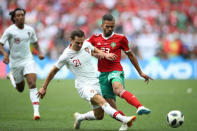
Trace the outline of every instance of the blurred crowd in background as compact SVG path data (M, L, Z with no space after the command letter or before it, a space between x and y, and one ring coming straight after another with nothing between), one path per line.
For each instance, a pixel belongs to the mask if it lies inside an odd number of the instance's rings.
M147 60L156 57L163 59L167 59L176 57L180 57L184 59L197 59L197 0L0 0L0 37L6 28L12 23L10 20L9 11L14 10L17 6L26 9L26 22L35 28L41 49L45 56L47 56L52 59L57 59L63 51L69 44L69 34L73 29L80 28L85 32L87 38L93 34L102 32L100 27L102 16L107 13L112 13L116 21L116 27L115 32L118 33L125 34L129 41L133 50L139 59ZM122 58L126 58L123 54Z

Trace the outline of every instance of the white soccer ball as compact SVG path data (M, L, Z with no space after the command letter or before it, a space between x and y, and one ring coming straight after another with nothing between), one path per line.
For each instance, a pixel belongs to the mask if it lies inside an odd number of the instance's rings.
M184 121L184 115L178 110L172 110L174 111L170 111L167 115L167 121L170 126L174 128L176 128L182 125Z

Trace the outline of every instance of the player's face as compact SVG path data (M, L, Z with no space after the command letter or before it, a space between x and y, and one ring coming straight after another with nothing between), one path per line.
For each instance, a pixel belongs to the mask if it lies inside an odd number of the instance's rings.
M14 19L17 26L18 25L21 26L19 25L24 25L25 17L24 11L20 10L17 10L15 13Z
M81 48L85 39L85 37L81 37L75 36L75 39L73 40L71 40L72 46L74 50L79 51Z
M113 33L115 25L115 21L114 20L112 21L106 21L108 20L104 21L103 22L101 26L105 37L107 37L111 36L112 32Z

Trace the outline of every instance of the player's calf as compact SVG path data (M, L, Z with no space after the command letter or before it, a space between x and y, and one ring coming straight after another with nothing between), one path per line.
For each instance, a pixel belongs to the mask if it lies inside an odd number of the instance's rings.
M98 114L96 115L95 116L96 120L101 120L105 117L104 116L103 114Z

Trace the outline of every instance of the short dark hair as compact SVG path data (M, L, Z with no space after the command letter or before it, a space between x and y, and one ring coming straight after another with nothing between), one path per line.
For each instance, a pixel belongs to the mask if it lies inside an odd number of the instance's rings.
M73 30L71 33L70 37L73 41L75 38L75 36L80 37L85 37L85 35L83 31L79 29L75 29L77 30Z
M114 19L114 17L110 14L105 14L102 18L102 22L107 21L105 20L109 21L113 21Z
M25 13L24 14L25 16L26 12L23 8L15 8L15 10L11 11L10 11L9 15L11 16L11 20L14 24L15 22L15 20L14 19L16 11L21 10Z

